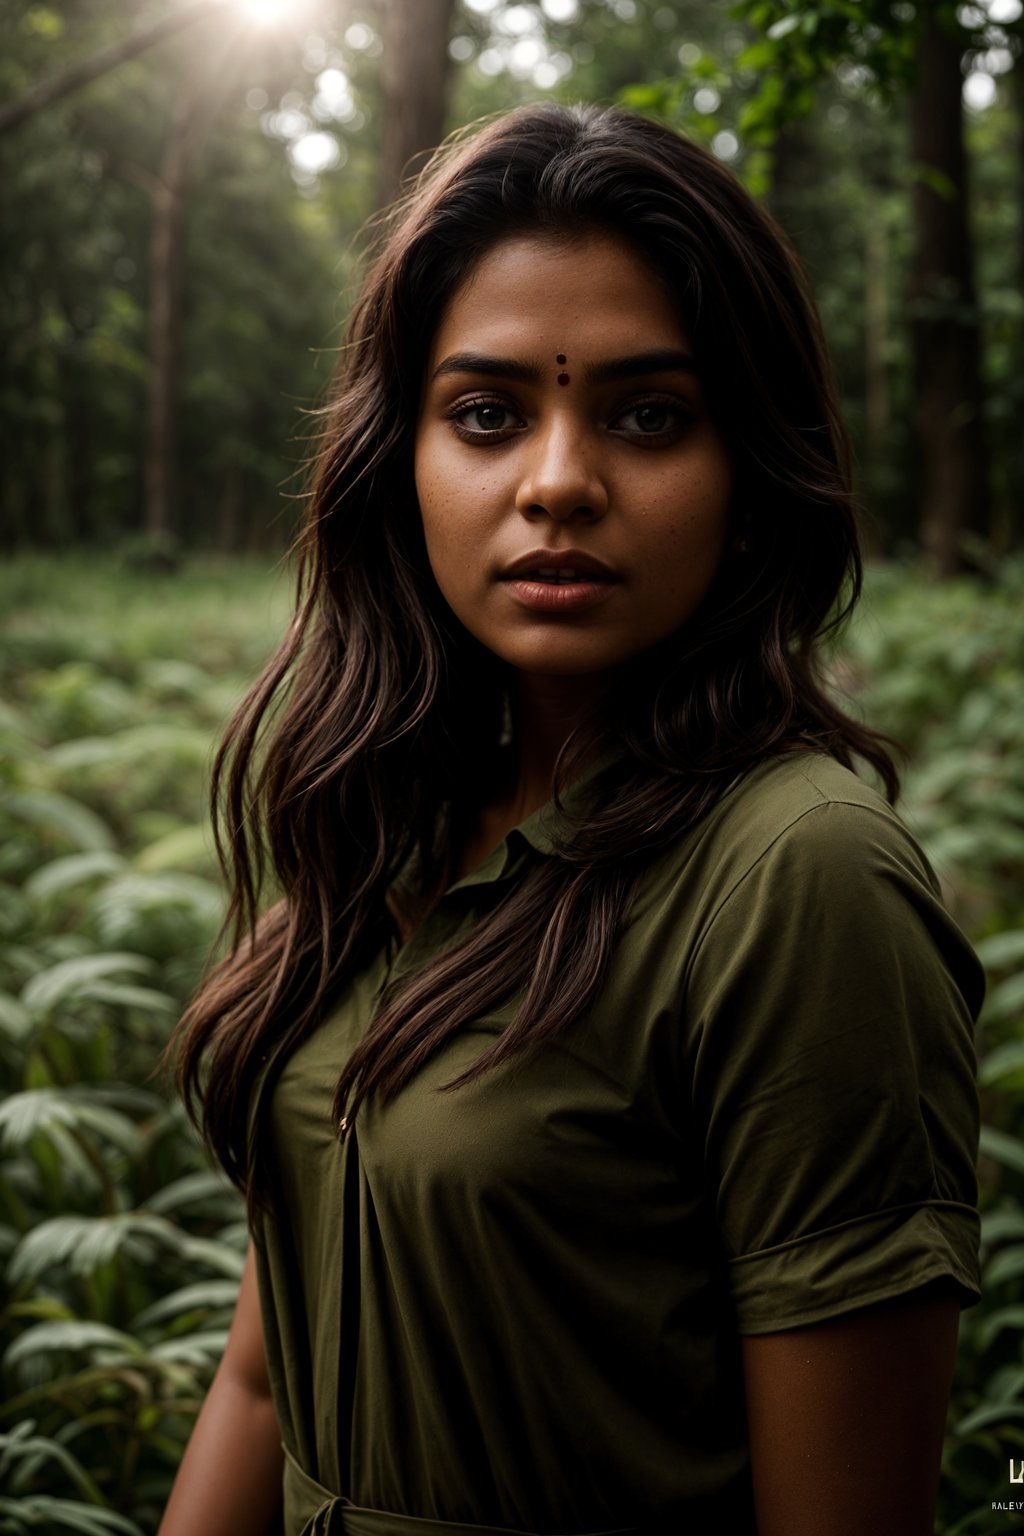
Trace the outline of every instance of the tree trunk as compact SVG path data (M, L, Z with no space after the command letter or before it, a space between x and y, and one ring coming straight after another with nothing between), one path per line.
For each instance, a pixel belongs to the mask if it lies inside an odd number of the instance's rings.
M1019 314L1010 324L1011 378L1003 382L1002 389L1009 398L1004 403L1004 412L1009 404L1009 432L1004 427L1002 447L1006 467L1003 474L1002 503L999 531L1003 549L1015 547L1020 541L1024 528L1019 489L1024 483L1024 436L1013 427L1024 415L1024 316ZM1024 294L1024 47L1023 45L1010 76L1012 100L1016 119L1015 147L1016 155L1016 286L1019 294ZM1024 45L1024 35L1018 31L1020 42Z
M145 493L143 532L154 542L176 539L178 532L177 479L177 419L184 321L184 279L187 179L190 165L210 131L226 97L235 87L241 55L234 47L230 32L208 58L203 72L182 87L157 176L152 185L152 221L149 256L149 354L144 475Z
M378 188L379 204L383 208L398 194L403 178L418 167L411 163L435 148L443 138L449 77L448 39L455 0L378 0L382 31L381 81L384 129Z
M183 317L183 276L185 237L185 188L197 108L195 98L189 95L179 107L169 132L157 181L153 189L149 266L149 364L147 388L144 531L153 542L170 540L177 534L176 473L177 414Z
M224 551L234 553L240 552L243 546L242 533L243 520L244 482L243 472L237 463L233 462L225 466L222 476L218 512L218 547Z
M888 363L889 323L888 288L888 232L883 218L879 217L877 223L869 223L866 234L864 307L865 311L865 376L866 458L869 472L881 463L885 455L890 423L890 397Z
M69 367L64 393L66 402L64 423L66 467L61 479L64 499L63 517L64 533L77 543L88 544L107 531L97 522L95 501L94 468L96 460L95 428L93 406L88 392L90 380L79 360Z
M815 137L810 118L805 116L782 123L772 147L771 183L765 199L770 212L783 228L802 257L806 259L803 236L808 222L809 207L814 208L812 190L820 173L815 153Z
M970 237L968 171L964 142L961 59L963 41L958 28L947 30L926 10L918 48L916 85L911 97L911 157L917 172L913 195L914 245L908 293L911 320L916 403L915 416L921 467L919 521L921 544L938 573L949 576L967 564L963 546L964 533L987 534L989 523L989 485L983 409L980 333Z

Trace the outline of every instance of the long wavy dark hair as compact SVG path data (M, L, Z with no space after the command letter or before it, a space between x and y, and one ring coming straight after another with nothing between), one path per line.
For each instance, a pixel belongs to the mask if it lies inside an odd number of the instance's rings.
M737 531L702 608L681 630L624 670L601 722L575 731L558 759L558 789L603 747L616 746L596 793L553 855L537 861L497 906L431 961L384 992L376 1017L340 1076L334 1110L350 1122L368 1093L390 1098L467 1020L517 998L513 1021L451 1089L573 1024L597 994L643 867L662 846L699 821L736 777L771 755L809 749L872 765L894 799L898 781L883 739L841 711L817 676L818 643L852 608L862 582L847 447L817 316L798 262L777 226L715 157L667 128L610 107L523 106L440 151L389 220L350 318L301 534L297 612L286 638L232 721L215 764L213 794L218 846L230 883L229 950L204 981L176 1034L178 1085L228 1174L257 1201L263 1180L265 1088L288 1053L324 1016L344 984L394 933L387 892L414 854L425 894L443 888L458 827L451 809L476 803L498 760L505 678L501 664L459 625L440 595L427 560L413 481L414 433L427 354L443 308L483 254L504 239L531 233L617 233L664 276L693 342L710 411L724 438L734 472ZM277 898L263 910L270 872Z

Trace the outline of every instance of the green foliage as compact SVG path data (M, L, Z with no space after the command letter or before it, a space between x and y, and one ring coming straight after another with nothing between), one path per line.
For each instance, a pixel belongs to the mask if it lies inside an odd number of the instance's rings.
M916 44L925 12L923 6L902 4L899 0L816 0L812 5L800 0L737 0L732 13L752 30L755 40L737 57L736 68L756 73L759 85L740 116L740 131L757 141L771 144L786 123L807 115L813 108L816 88L841 66L858 68L883 96L906 89L913 77ZM946 0L931 0L930 11L944 27L961 32L965 48L973 35L960 25L965 9Z
M940 1499L940 1530L947 1536L984 1536L1005 1529L1005 1513L991 1510L992 1501L1009 1498L1007 1462L1024 1456L1024 985L1024 780L1024 563L1008 562L989 578L930 584L913 572L888 567L871 572L867 597L837 664L837 675L869 721L899 737L909 753L902 812L931 857L952 910L974 941L988 974L988 994L977 1034L984 1124L980 1163L984 1302L963 1315L954 1397Z
M242 1269L246 1238L240 1199L208 1161L155 1069L170 1029L192 987L223 910L204 811L210 749L235 698L284 625L281 597L244 567L208 567L183 577L131 574L109 562L78 565L25 560L3 572L0 672L6 704L0 720L0 1124L0 1248L7 1273L0 1336L4 1408L0 1423L0 1530L141 1534L154 1531L188 1433L222 1349Z

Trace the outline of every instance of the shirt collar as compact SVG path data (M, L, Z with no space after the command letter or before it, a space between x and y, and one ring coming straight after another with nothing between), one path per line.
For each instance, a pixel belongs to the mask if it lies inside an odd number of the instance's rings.
M509 831L500 845L472 872L449 889L456 890L495 882L516 870L529 856L529 850L542 856L552 856L566 840L574 819L579 813L600 803L600 787L596 782L604 771L624 755L621 748L604 751L562 794L560 806L552 798Z

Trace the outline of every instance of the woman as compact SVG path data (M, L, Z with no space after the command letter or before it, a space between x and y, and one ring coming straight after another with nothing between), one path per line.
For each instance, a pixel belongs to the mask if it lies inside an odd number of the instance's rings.
M851 771L858 759L897 786L880 738L842 713L816 680L816 646L860 584L845 448L813 308L783 237L721 164L668 130L611 109L542 105L517 110L439 157L396 216L352 315L304 535L301 601L291 633L232 725L221 759L237 941L184 1020L179 1077L215 1152L249 1197L254 1241L226 1354L186 1456L162 1531L168 1536L271 1529L283 1476L285 1532L603 1531L759 1532L763 1536L930 1533L959 1308L977 1298L971 1024L982 995L978 964L939 903L934 875L886 802ZM282 897L256 919L264 841Z

